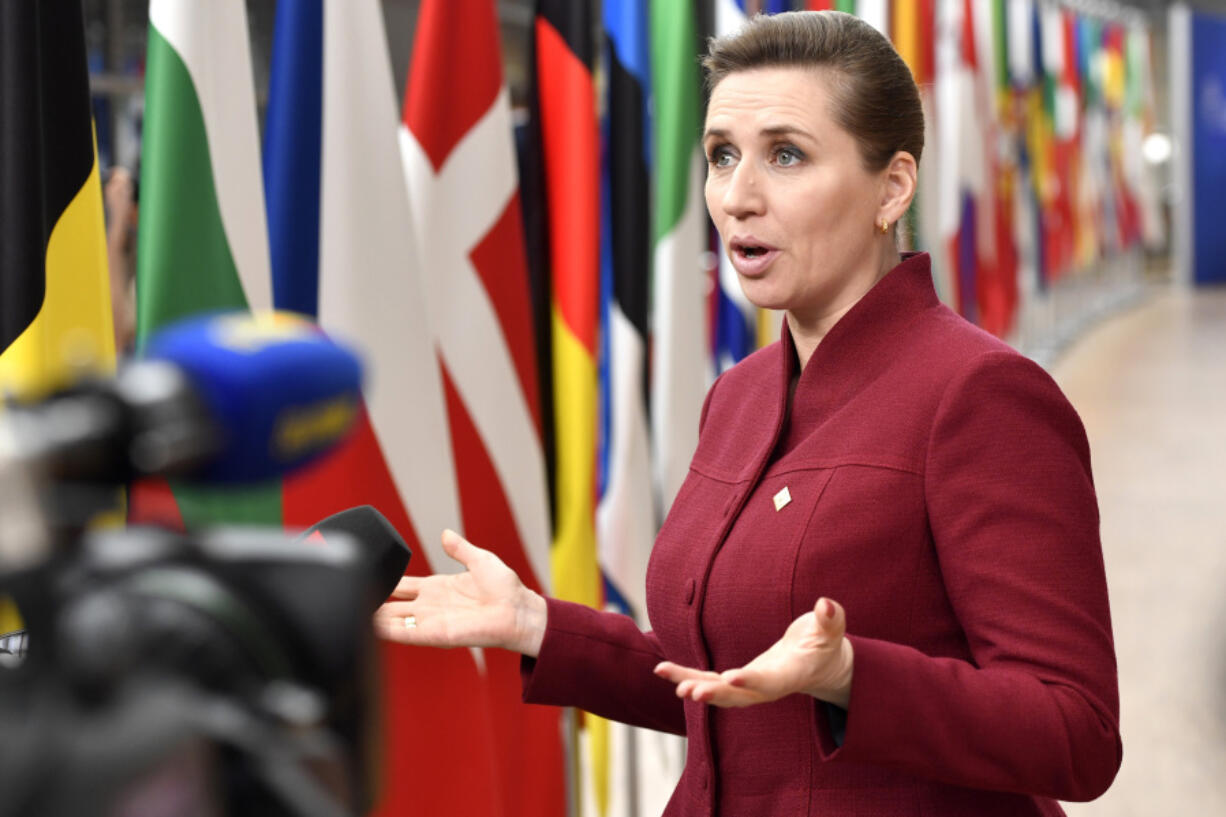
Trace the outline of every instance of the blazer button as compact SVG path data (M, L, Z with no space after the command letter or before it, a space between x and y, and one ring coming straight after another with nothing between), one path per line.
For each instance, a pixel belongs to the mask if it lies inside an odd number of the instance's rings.
M685 591L685 603L688 605L692 605L695 593L696 585L696 581L692 578L687 580Z

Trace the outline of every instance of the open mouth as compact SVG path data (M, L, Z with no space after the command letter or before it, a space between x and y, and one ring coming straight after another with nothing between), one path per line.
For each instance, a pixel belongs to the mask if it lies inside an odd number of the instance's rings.
M747 258L758 258L771 252L776 248L763 244L759 244L755 241L743 241L735 240L730 243L732 251Z

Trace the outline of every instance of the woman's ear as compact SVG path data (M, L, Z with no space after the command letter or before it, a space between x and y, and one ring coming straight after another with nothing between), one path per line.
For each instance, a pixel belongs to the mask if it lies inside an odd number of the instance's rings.
M917 191L917 164L913 156L908 151L898 151L891 158L884 171L881 201L877 218L884 219L890 224L894 224L904 216Z

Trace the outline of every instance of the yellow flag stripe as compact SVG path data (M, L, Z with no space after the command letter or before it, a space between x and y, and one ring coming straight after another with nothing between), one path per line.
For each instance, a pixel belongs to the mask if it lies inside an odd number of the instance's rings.
M596 364L578 339L572 334L555 305L552 313L557 466L557 520L551 557L555 595L559 598L599 608L601 597L594 524L597 388Z
M892 33L896 49L911 70L916 83L920 82L924 72L920 64L921 54L919 46L918 10L917 0L895 0L893 8Z
M85 182L56 222L49 238L46 255L46 295L37 317L0 356L0 391L27 397L35 397L66 383L83 372L102 373L114 371L115 352L107 268L101 187L95 151L95 160Z
M570 330L555 303L552 313L556 457L556 525L551 553L554 596L598 608L602 605L602 592L595 537L595 490L597 407L597 374L595 362L582 343ZM593 798L602 817L607 813L609 778L608 722L588 713L584 718L584 730L579 739L586 741L588 769L577 769L579 777L589 773Z

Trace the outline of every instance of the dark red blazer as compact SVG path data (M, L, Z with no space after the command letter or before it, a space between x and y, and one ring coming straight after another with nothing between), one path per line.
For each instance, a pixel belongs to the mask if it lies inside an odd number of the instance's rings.
M524 661L526 701L576 706L618 721L688 735L688 763L665 815L749 817L776 815L1052 815L1062 813L1054 799L1092 800L1108 788L1121 762L1116 668L1088 447L1080 419L1049 376L1030 361L942 306L934 293L927 255L919 254L897 266L832 328L800 375L790 412L785 412L788 383L798 365L789 335L723 374L707 396L692 466L655 544L646 578L650 633L641 633L630 619L550 599L548 628L538 659ZM799 693L774 703L730 710L680 700L651 670L662 659L717 671L743 665L770 645L823 595L841 601L856 660L843 744L835 746L824 704ZM772 498L786 486L792 499L778 511Z

